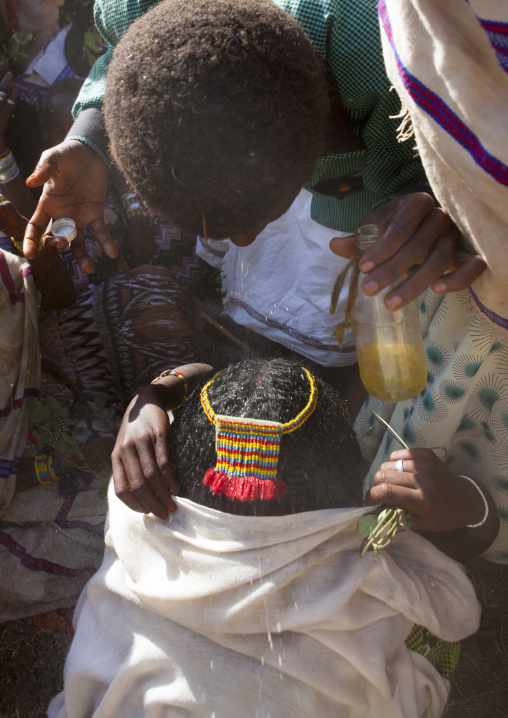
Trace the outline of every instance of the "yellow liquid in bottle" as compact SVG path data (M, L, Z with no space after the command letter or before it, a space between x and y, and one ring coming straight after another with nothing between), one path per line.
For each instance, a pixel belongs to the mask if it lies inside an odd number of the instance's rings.
M369 394L374 397L386 401L401 401L414 397L424 389L427 379L427 368L424 354L405 344L389 343L372 343L357 346L357 353L361 380Z

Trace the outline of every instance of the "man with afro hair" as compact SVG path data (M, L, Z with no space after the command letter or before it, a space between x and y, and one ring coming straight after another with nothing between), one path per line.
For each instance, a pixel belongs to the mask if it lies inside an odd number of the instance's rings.
M109 68L104 101L104 116L112 157L148 206L159 211L188 232L201 234L204 221L211 236L219 238L259 229L284 212L309 178L323 149L329 106L324 67L299 25L270 0L221 0L211 3L207 0L164 0L132 24L118 44Z
M393 115L400 113L400 104L384 72L375 4L372 0L216 0L208 3L167 0L95 0L95 21L109 48L94 66L73 111L78 119L65 142L46 152L28 182L33 187L46 182L40 202L26 233L25 252L30 259L50 218L72 215L79 231L71 250L84 270L93 268L83 241L82 228L89 222L97 240L111 257L116 253L103 222L103 200L109 152L101 111L109 67L116 47L125 38L113 66L115 79L107 85L106 117L114 156L143 198L169 214L182 228L213 235L227 235L238 245L250 244L265 224L285 212L303 181L313 192L311 217L323 226L349 233L363 221L386 223L387 231L365 259L363 288L374 294L418 261L420 269L398 289L399 306L413 298L448 269L459 235L445 213L435 206L420 162L409 143L398 143ZM310 59L304 41L287 15L292 15L308 37L317 55L328 65L333 79L333 107L324 148L320 143L326 104L316 66ZM440 280L440 292L468 286L479 270L478 262L464 262L458 271ZM145 32L128 28L141 18ZM349 242L346 247L331 247L339 254L352 251ZM249 104L246 93L251 83L254 93ZM226 167L231 179L220 176ZM173 95L162 89L171 86Z

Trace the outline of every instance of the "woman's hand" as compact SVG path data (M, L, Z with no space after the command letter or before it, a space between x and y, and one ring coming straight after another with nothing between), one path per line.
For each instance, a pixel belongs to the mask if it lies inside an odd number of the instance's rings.
M209 364L193 363L176 367L173 371L185 377L185 383L176 375L168 374L158 378L157 383L144 387L130 403L124 416L112 455L113 479L116 495L131 509L139 512L152 513L164 520L176 507L171 494L178 494L178 487L170 457L169 447L170 424L167 410L181 404L188 393L204 380L213 370Z
M24 246L24 254L29 260L35 256L41 238L50 220L68 217L75 219L78 234L71 244L72 254L83 271L93 271L93 266L86 249L83 233L85 225L89 224L95 238L109 257L113 258L117 256L118 251L107 230L104 220L104 203L108 173L108 168L101 158L85 144L76 140L66 140L60 144L44 152L31 176L27 179L27 183L31 188L44 184L43 192L25 233Z
M5 200L0 203L0 230L10 237L14 238L17 242L21 243L23 239L23 235L28 221L19 213L11 202Z
M144 387L129 405L123 419L112 455L113 479L116 495L130 508L135 511L155 514L162 519L168 518L168 512L176 508L171 494L178 494L178 488L169 453L169 442L170 424L168 414L164 407L167 406L167 394L165 385L156 384Z
M37 287L41 295L42 306L46 309L62 309L70 306L76 301L76 292L70 274L56 253L44 250L36 254L35 258L30 262ZM23 240L23 235L28 221L19 213L11 202L3 200L0 204L0 230L10 237L14 238L20 244Z
M466 252L459 245L460 233L446 212L435 205L431 196L423 192L413 192L391 200L376 208L362 220L361 225L372 224L384 225L386 230L373 247L363 254L359 267L367 275L362 282L362 290L369 296L375 295L413 267L418 266L407 279L390 292L385 299L386 308L393 310L399 309L417 297L430 285L437 294L464 289L471 285L487 267L481 256ZM330 248L336 254L346 257L352 257L355 250L353 238L332 238ZM444 274L452 266L456 271Z
M492 496L480 482L474 479L488 503L488 513L484 522L486 508L479 490L468 480L451 472L430 449L415 448L392 452L389 462L384 463L374 477L374 486L368 490L365 501L367 505L386 503L409 511L411 515L411 527L420 532L435 545L448 555L463 563L486 550L496 538L499 530L499 514ZM397 461L402 461L402 470L397 471Z
M369 491L366 498L366 504L388 503L411 512L411 525L415 530L438 531L452 531L480 521L485 513L485 508L479 492L465 479L452 473L431 449L417 448L392 452L389 462L384 463L374 477L374 485ZM397 471L396 464L400 459L404 471Z

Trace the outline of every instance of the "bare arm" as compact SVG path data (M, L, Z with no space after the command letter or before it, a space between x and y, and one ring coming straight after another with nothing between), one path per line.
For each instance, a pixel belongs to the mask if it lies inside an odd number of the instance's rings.
M166 518L169 512L176 508L171 494L177 494L178 488L169 453L170 422L167 411L178 405L184 399L184 384L177 376L165 376L156 383L144 387L130 403L124 416L112 455L113 477L116 495L134 511L153 513L160 518ZM208 375L212 370L211 365L194 363L174 368L186 377L190 392L203 377Z

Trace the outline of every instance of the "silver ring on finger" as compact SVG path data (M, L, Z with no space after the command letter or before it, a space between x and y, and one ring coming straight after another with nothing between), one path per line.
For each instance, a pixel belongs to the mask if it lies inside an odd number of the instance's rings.
M9 98L6 100L7 104L8 104L14 107L16 104L17 103L13 100Z
M404 468L403 461L404 460L400 459L396 461L395 466L397 472L404 472Z
M6 100L7 96L6 92L0 91L0 101L2 102Z

